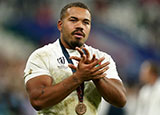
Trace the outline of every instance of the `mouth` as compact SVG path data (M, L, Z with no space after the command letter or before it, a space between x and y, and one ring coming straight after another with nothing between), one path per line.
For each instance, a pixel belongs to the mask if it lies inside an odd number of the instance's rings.
M74 31L72 35L76 38L81 39L85 37L85 34L84 33L80 31L76 31L75 33Z
M79 34L75 34L73 35L77 38L83 38L83 36Z

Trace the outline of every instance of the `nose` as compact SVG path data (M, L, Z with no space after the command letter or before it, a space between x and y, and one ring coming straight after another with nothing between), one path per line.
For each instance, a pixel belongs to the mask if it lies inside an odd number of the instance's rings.
M83 28L81 27L76 27L76 31L77 30L83 31Z
M84 26L82 22L80 20L78 23L77 21L76 28L77 29L83 30L84 28Z

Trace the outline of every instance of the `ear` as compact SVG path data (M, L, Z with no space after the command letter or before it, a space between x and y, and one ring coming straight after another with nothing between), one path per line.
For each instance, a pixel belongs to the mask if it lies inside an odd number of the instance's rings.
M58 30L61 31L62 29L62 20L59 20L57 24Z

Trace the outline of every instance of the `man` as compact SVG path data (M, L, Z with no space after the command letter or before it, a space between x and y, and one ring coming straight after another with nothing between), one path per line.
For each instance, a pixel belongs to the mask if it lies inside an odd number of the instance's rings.
M60 39L53 43L43 47L37 50L30 56L26 65L25 72L25 82L27 91L29 95L30 101L32 105L38 112L38 114L57 115L77 115L75 114L83 115L81 114L90 115L98 115L98 108L101 101L101 96L107 101L112 104L118 107L123 107L126 102L125 89L122 82L117 73L115 64L111 57L107 54L91 47L85 44L85 42L88 38L90 32L91 26L91 14L89 10L85 4L78 2L67 4L61 11L60 19L58 22L58 28L60 32Z
M143 85L143 86L140 90L139 95L137 101L137 106L136 115L159 115L160 113L160 82L158 66L158 64L152 61L148 60L147 60L143 62L140 69L140 81Z

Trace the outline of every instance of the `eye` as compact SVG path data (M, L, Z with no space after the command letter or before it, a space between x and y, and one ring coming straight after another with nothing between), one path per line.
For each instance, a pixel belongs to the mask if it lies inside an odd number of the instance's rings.
M89 21L85 21L83 22L85 25L89 25L91 23Z
M70 18L69 21L74 22L75 22L79 19L74 18Z
M70 21L75 22L77 20L73 19L70 19Z

